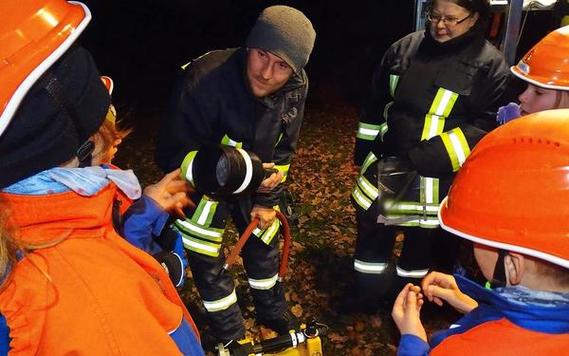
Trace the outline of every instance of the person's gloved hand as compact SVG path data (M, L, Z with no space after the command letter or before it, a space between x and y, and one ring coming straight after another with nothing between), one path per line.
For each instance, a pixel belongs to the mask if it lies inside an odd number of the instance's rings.
M497 122L501 125L506 123L521 116L521 110L519 104L512 102L510 102L510 103L506 105L499 108L497 114L497 119L496 117Z

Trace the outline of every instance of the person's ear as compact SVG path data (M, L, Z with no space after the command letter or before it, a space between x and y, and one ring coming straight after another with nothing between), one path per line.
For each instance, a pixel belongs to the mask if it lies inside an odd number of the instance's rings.
M525 259L523 255L513 252L509 252L504 259L505 266L505 270L509 284L512 285L517 285L521 283L525 270Z

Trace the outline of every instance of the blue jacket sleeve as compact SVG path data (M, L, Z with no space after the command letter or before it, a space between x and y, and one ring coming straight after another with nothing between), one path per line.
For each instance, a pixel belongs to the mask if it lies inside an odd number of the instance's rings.
M9 329L7 325L6 320L1 314L0 317L0 356L5 356L8 354L9 348L10 339L9 336Z
M144 195L140 199L133 203L127 210L124 215L122 230L122 236L133 245L151 254L159 253L161 250L160 246L153 241L153 236L159 236L161 233L168 219L169 215L160 208L152 199Z
M409 356L424 355L428 355L430 348L429 344L420 338L414 335L408 334L402 334L397 353L398 356Z

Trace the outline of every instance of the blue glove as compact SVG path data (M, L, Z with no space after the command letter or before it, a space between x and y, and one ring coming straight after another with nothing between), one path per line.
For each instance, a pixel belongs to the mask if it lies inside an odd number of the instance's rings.
M497 114L497 119L496 117L497 122L501 125L506 123L521 116L521 110L519 104L512 102L508 104L499 108Z

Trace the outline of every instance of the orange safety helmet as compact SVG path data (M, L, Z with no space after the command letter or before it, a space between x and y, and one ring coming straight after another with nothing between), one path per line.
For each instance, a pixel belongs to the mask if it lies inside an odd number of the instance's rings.
M2 81L0 88L0 136L4 132L26 94L34 84L70 47L86 27L91 18L90 12L84 4L62 0L19 0L17 1L2 1L0 5L0 13L5 14L0 22L0 77Z
M542 88L569 91L569 26L565 26L550 33L541 40L521 59L517 65L511 67L512 73L523 80Z
M569 269L569 108L545 111L529 115L522 120L514 120L489 133L477 145L455 178L448 195L442 203L439 212L439 218L442 228L463 238L485 245L509 251L513 251L538 258Z

